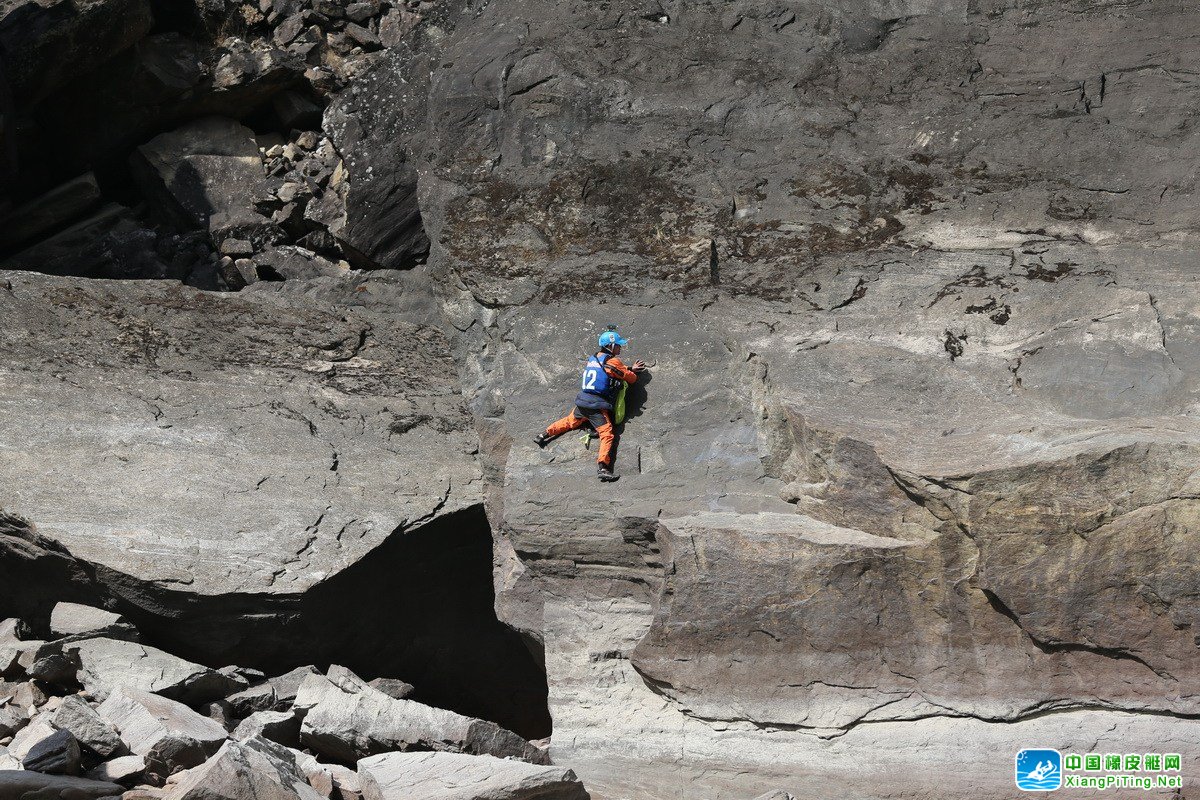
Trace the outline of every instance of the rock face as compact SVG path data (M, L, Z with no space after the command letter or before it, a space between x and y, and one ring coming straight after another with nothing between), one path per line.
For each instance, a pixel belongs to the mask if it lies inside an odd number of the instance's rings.
M75 78L132 45L149 31L153 22L149 0L53 0L49 2L26 2L22 0L6 0L0 8L0 63L11 91L19 99L41 96Z
M105 154L144 148L140 184L95 167L102 205L86 197L22 242L17 266L75 275L113 274L114 242L168 265L120 273L166 275L238 293L4 273L0 278L0 484L0 605L42 620L56 601L96 603L136 621L148 640L207 668L238 662L278 675L307 662L412 682L412 702L329 676L305 678L330 697L302 698L306 742L346 762L379 750L474 741L473 723L429 703L484 717L530 738L550 733L538 667L546 669L555 761L578 771L599 796L745 798L776 790L809 797L1009 797L1013 742L1036 742L1070 752L1199 752L1197 482L1200 455L1193 79L1195 8L1152 0L1123 3L605 3L496 0L447 6L242 10L249 39L222 44L195 39L227 10L193 5L136 47L104 34L113 61L90 77L149 75L101 138ZM652 371L631 390L613 487L599 488L577 436L536 450L528 438L565 411L598 329L616 322ZM59 170L29 167L43 88L21 88L17 118L25 195L4 199L33 218L39 197L92 168L76 155ZM128 193L159 198L167 223L215 247L203 275L146 217L111 203L124 178ZM42 642L0 641L0 676L55 669ZM320 131L263 132L280 118L312 123L305 100L325 107ZM411 273L364 276L348 268L409 268ZM231 111L229 92L268 111ZM237 700L275 702L263 686Z
M37 618L45 604L66 599L119 608L156 642L216 665L243 662L281 672L301 662L344 660L368 675L401 676L424 687L429 701L455 696L464 712L496 717L535 736L545 734L544 683L530 654L492 612L491 558L475 436L458 392L456 372L445 336L431 328L379 315L373 293L390 303L402 285L386 278L343 291L361 304L359 312L277 291L213 296L167 284L77 284L13 272L0 289L5 345L12 355L0 374L5 415L29 422L20 454L0 467L12 479L57 447L94 453L86 469L98 491L77 494L80 465L60 461L61 481L50 480L11 507L38 527L12 522L16 547L46 569L47 596L19 590L13 580L0 581L0 600ZM132 515L125 497L99 488L129 480L161 497L152 516ZM366 609L391 636L367 635L343 623ZM135 656L153 648L95 640L77 645L82 655L124 647ZM500 649L502 670L469 655L482 641ZM479 638L445 646L437 638L441 630L473 630ZM63 361L62 381L47 383L39 373L47 359ZM13 559L0 569L13 577L29 567ZM203 489L192 480L201 463L207 463ZM107 363L100 373L86 365L88 358ZM221 677L192 663L196 676ZM483 679L507 686L498 696ZM49 585L71 584L73 596ZM115 435L119 457L107 448ZM27 336L37 326L48 335Z
M501 616L546 646L557 757L601 790L654 797L688 789L654 782L653 773L685 777L691 763L752 762L763 779L705 777L713 795L748 796L809 775L819 796L851 772L845 754L965 735L989 762L991 742L1037 734L1061 742L1115 725L1142 743L1150 718L1087 710L1150 711L1176 741L1191 741L1193 704L1196 561L1180 547L1193 530L1197 375L1192 359L1191 205L1158 201L1191 194L1143 148L1149 124L1169 149L1188 146L1174 109L1192 102L1153 75L1157 40L1194 15L1147 3L1135 31L1099 8L907 7L899 18L856 4L792 7L745 3L640 9L513 0L459 20L431 75L426 107L399 106L435 123L415 133L423 219L435 243L432 257L463 290L445 306L461 338L468 398L480 429L498 548ZM597 328L619 321L635 356L658 362L622 438L615 491L596 492L584 452L570 436L539 452L523 443L562 412ZM950 797L978 787L922 784L921 767L906 766L902 779ZM978 779L998 794L1009 777L999 763ZM1078 50L1057 37L1065 29L1090 31ZM1151 124L1132 107L1157 108ZM941 744L920 749L933 765Z

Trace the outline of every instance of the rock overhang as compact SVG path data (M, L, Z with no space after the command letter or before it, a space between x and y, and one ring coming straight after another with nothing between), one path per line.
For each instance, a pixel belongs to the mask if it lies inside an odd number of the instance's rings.
M7 362L3 369L6 427L6 508L32 520L40 532L82 558L152 584L182 587L197 595L253 593L298 595L360 559L391 535L480 503L477 445L458 394L447 344L435 329L328 306L322 308L269 293L236 296L205 293L165 282L99 282L88 284L9 272L3 297ZM133 509L126 500L131 494L156 498L148 508Z

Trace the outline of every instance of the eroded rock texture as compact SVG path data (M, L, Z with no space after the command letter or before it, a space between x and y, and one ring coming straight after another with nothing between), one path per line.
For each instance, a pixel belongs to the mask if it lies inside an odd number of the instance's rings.
M1009 797L1013 751L1034 743L1073 752L1200 752L1197 693L1197 326L1195 269L1193 10L1177 3L567 2L496 0L457 7L379 8L366 26L284 14L248 23L272 44L207 43L149 129L144 101L113 136L165 152L211 114L241 119L258 139L259 164L236 122L237 152L190 145L189 163L213 166L210 176L177 184L168 158L141 183L186 210L189 193L207 207L173 223L213 250L208 272L138 272L241 293L209 293L174 282L118 283L6 273L0 286L0 402L13 423L0 429L4 576L45 576L2 599L34 609L72 598L127 615L154 642L215 667L244 656L275 669L338 661L365 675L409 679L423 697L436 670L445 702L530 736L547 732L537 696L515 670L496 687L478 679L493 664L545 665L555 763L575 770L597 798L750 797L775 790L813 797ZM529 437L565 411L597 330L616 322L652 373L632 390L613 486L600 488L578 435L536 450ZM313 116L303 101L327 103L320 129L275 142L260 122L218 103L224 90L272 99L272 120ZM330 77L305 69L300 97L283 94L290 56L322 60L351 40L367 55ZM461 609L461 590L494 567L496 613L524 639ZM147 220L109 206L56 236L94 241ZM50 207L72 218L96 203L87 181L31 204L36 240ZM65 269L57 240L51 273L112 275L111 266ZM233 166L264 183L217 193ZM150 38L111 65L152 54ZM380 635L401 614L409 636ZM494 566L476 547L491 529Z

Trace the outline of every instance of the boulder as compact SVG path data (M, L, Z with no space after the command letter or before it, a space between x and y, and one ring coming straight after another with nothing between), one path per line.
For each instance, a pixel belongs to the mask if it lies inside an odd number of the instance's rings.
M22 620L14 618L6 618L0 622L0 644L9 643L27 638L29 633L28 628Z
M306 678L296 699L296 708L304 714L300 741L306 746L334 760L350 764L363 757L393 750L428 749L447 750L525 759L535 763L546 763L545 753L517 735L491 722L472 718L412 701L393 698L369 686L346 671L333 668L329 676L313 675Z
M47 701L46 693L33 681L25 681L15 685L11 693L9 702L24 709L43 706Z
M21 640L11 639L7 641L0 641L0 678L8 680L22 677L26 674L26 670L34 663L36 656L46 643L40 640Z
M284 129L305 129L319 127L321 119L321 108L306 96L296 91L285 91L275 96L272 101L276 115Z
M231 684L241 689L247 688L253 684L257 684L266 678L265 674L257 670L231 665L218 669L220 673L230 679Z
M27 726L23 728L14 736L12 741L8 746L8 751L7 755L22 763L34 746L52 737L57 733L57 729L50 723L50 714L43 712L32 719Z
M204 99L205 104L229 114L240 114L265 102L299 82L305 68L303 61L294 54L261 41L249 41L236 37L229 37L222 41L212 72L212 95Z
M12 736L24 727L29 722L29 713L27 707L14 704L0 705L0 739Z
M50 775L24 771L0 771L0 796L8 800L97 800L121 796L124 788L114 783L68 776Z
M123 686L154 693L189 704L195 704L221 697L230 689L228 679L214 670L182 659L147 645L120 640L97 638L72 643L65 646L65 652L77 658L80 665L77 679L93 697L103 701L115 688Z
M81 753L79 743L69 730L58 730L29 746L22 760L23 767L27 770L49 774L66 775L77 775L80 770Z
M227 699L235 715L240 718L245 718L256 712L273 710L281 711L291 706L304 679L310 675L320 675L316 667L310 665L294 669L282 675L270 678L263 682L231 695Z
M73 653L64 653L62 649L69 640L65 639L47 643L28 657L29 665L25 670L27 677L48 685L73 690L78 687L77 676L79 669L79 662Z
M115 639L136 639L137 633L135 627L120 615L93 607L72 603L59 603L54 607L50 622L51 632L57 637L85 636Z
M363 800L363 794L362 781L358 773L354 770L338 764L326 765L333 785L331 796L334 800Z
M113 726L131 751L145 759L147 776L160 783L174 772L196 766L215 753L228 736L220 725L198 714L182 704L164 697L128 687L117 687L98 709L99 715Z
M590 796L573 771L561 767L541 766L488 756L478 756L440 752L388 753L362 759L358 765L364 800L505 800L586 800Z
M198 707L198 711L204 716L216 722L227 730L232 730L236 725L236 721L234 717L232 708L229 702L225 700L221 700L203 704Z
M249 238L257 244L265 243L271 235L269 221L255 211L257 205L270 200L270 192L265 182L260 154L252 131L229 118L213 116L199 119L174 131L162 134L138 148L131 158L131 169L143 193L153 201L152 208L163 221L185 229L242 231L238 238Z
M99 204L101 195L94 175L90 172L63 184L0 217L0 252L4 252L46 233L73 220Z
M90 705L77 695L65 697L61 704L50 716L51 724L61 730L70 731L81 745L104 760L123 755L126 751L126 746L114 728L97 713Z
M334 789L333 777L330 765L322 763L310 754L293 748L288 748L295 760L297 767L311 786L323 797L331 797Z
M367 685L395 699L406 699L415 691L415 687L408 683L399 679L385 678L378 678L371 680Z
M300 719L297 713L290 711L259 711L252 714L240 723L231 735L235 740L243 741L257 736L290 747L299 745Z
M188 271L165 261L156 252L157 234L146 226L131 209L117 203L108 203L98 208L63 230L16 253L0 260L3 269L28 270L52 274L96 278L122 279L135 278L149 279L169 277L182 280Z
M256 275L259 280L303 280L321 277L341 277L346 275L348 271L344 264L340 265L305 248L288 245L283 245L276 247L268 247L255 254L252 259L256 270Z
M258 738L251 738L243 742L227 741L213 757L202 765L188 771L164 794L164 800L241 800L252 797L258 800L325 800L309 784L297 766L293 755L283 746Z
M350 176L345 186L336 191L327 191L324 197L329 207L321 209L310 203L311 216L325 222L341 246L351 264L360 269L383 268L408 268L426 260L430 245L417 195L417 173L405 140L413 126L405 113L420 114L401 103L383 105L363 103L365 98L341 94L325 112L324 125L345 160L345 170ZM363 80L364 89L377 81L397 80L393 72L386 77L376 71ZM363 145L376 136L391 138L392 146L381 148Z
M146 771L146 760L140 755L127 755L118 757L100 764L88 772L86 777L93 780L116 783L126 786L130 786L141 781Z

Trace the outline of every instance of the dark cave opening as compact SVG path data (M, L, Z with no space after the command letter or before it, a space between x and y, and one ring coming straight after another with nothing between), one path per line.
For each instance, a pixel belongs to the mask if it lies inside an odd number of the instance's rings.
M146 643L181 657L216 668L232 664L256 668L272 676L309 663L325 670L331 663L344 665L368 680L378 677L401 678L417 687L412 699L493 721L531 740L551 734L546 672L518 634L497 619L494 609L491 530L483 509L477 506L446 515L411 531L395 533L365 557L300 596L226 595L208 597L151 587L120 574L80 562L45 540L14 546L12 538L0 535L0 618L19 615L38 628L44 626L54 602L67 601L100 605L126 615L140 630ZM37 590L25 593L21 588L32 583Z

